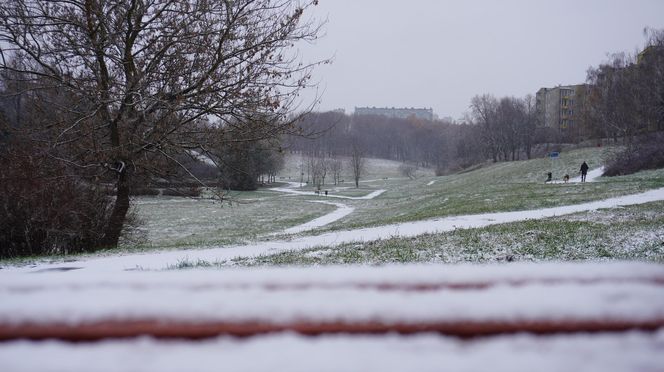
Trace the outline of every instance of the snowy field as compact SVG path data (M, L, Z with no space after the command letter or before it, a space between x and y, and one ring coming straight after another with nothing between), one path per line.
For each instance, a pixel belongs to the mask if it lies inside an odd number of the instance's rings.
M233 194L234 205L222 205L206 199L149 197L137 199L137 212L144 220L142 242L126 240L122 249L102 254L0 263L0 371L90 371L143 371L218 370L221 365L235 371L402 371L407 370L520 371L662 371L664 348L664 169L609 179L598 178L604 149L587 149L562 155L558 165L548 159L489 165L465 174L437 178L423 171L415 180L397 177L398 163L383 161L358 190L348 183L328 186L328 198L292 180L254 192ZM593 168L586 182L544 184L542 174L555 165L567 173L574 169L584 158ZM310 267L237 267L244 265L306 265ZM505 262L489 265L443 263ZM647 260L656 263L639 263L614 260ZM320 266L352 263L366 266ZM579 264L561 261L588 260Z
M413 237L425 234L441 233L461 229L469 229L520 221L536 220L594 210L647 203L664 200L664 187L642 193L581 204L525 211L492 213L451 217L393 224L375 227L336 231L291 239L271 240L235 246L200 249L173 250L169 251L85 258L70 260L65 264L60 262L10 267L5 268L2 272L12 272L17 271L32 272L42 270L55 270L63 266L89 271L159 270L178 267L196 266L208 266L212 263L217 266L222 266L240 258L256 257L296 250L304 250L314 247L332 247L346 243L366 243L389 237Z
M545 172L555 167L569 172L585 159L595 168L590 172L589 181L600 169L600 159L612 150L592 148L563 153L556 164L548 159L492 164L468 173L442 177L433 177L422 170L420 177L414 180L397 176L400 163L373 159L369 161L370 167L375 167L373 178L363 180L358 190L349 182L339 185L325 185L328 195L316 195L311 187L290 181L253 192L233 192L231 204L222 204L206 199L144 197L136 199L136 212L144 222L133 239L125 240L119 253L159 249L200 248L244 245L252 241L274 240L275 235L284 234L311 235L448 217L484 214L503 211L523 211L574 204L580 204L624 195L633 194L664 186L664 170L642 172L636 175L606 179L600 178L584 184L577 182L573 173L571 183L544 184ZM289 158L288 164L298 164L296 156Z
M265 191L233 193L231 202L220 202L207 198L135 197L135 210L143 222L133 238L138 240L138 244L130 239L122 243L123 249L132 249L202 247L244 243L272 233L305 223L335 210L335 206L322 203L313 203L302 198L293 198L281 193Z

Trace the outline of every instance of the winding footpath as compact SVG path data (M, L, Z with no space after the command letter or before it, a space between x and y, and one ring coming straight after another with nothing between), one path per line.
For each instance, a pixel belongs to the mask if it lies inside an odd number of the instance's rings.
M276 233L274 235L285 233L286 234L293 234L315 229L324 226L341 219L354 211L354 208L341 203L336 203L324 201L311 201L309 202L332 205L338 208L334 211L303 224L292 227L287 229L282 232Z
M292 194L298 195L315 196L320 196L320 194L317 194L313 191L307 191L295 190L296 187L300 187L302 184L295 182L288 182L288 186L286 187L271 188L270 190ZM324 197L331 198L337 198L351 200L369 200L374 198L380 195L385 192L384 188L379 190L376 190L366 195L359 197L354 197L341 195L329 194Z
M287 229L281 232L274 233L270 235L293 234L311 230L324 226L341 219L354 211L354 208L342 203L337 203L320 200L311 200L308 202L331 205L338 208L332 212L300 225L295 226ZM293 182L288 182L288 187L271 188L272 191L281 192L296 195L300 195L321 197L321 195L311 191L303 191L294 189L303 185L301 183ZM325 195L324 198L336 198L352 200L370 200L382 194L386 190L376 190L364 196L358 197L353 197L331 194Z
M254 257L274 254L291 250L300 250L320 246L330 247L353 242L365 242L394 237L408 237L431 233L441 233L461 229L477 228L506 223L528 220L535 220L594 210L640 204L664 200L664 187L645 192L586 203L534 210L490 213L460 216L454 216L350 230L329 232L320 235L299 237L291 240L281 240L258 242L253 244L205 249L194 249L136 254L108 257L98 257L63 263L50 263L19 267L4 267L0 274L19 271L26 272L64 270L74 269L104 271L145 270L160 270L184 261L195 262L199 261L216 262L224 262L240 257ZM307 229L301 225L298 230L303 231ZM311 224L321 226L319 222ZM351 213L346 209L344 213Z

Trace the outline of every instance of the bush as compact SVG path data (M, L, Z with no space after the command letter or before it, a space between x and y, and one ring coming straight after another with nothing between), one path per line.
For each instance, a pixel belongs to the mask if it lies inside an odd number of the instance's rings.
M59 255L94 251L100 248L104 232L108 223L113 203L104 190L82 181L79 177L69 174L48 159L24 152L22 154L12 153L6 150L0 152L0 160L4 166L0 168L0 247L0 258L43 255Z
M615 176L632 174L642 170L664 168L664 134L660 133L650 137L647 141L628 147L625 151L619 153L609 160L604 172L603 176Z
M416 178L416 173L418 169L417 165L405 163L404 163L399 166L399 171L402 176L407 177L412 180Z

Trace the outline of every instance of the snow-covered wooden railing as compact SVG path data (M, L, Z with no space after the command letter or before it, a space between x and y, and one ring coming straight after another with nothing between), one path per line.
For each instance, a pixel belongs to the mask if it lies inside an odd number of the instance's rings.
M222 335L248 336L289 331L307 335L336 334L370 334L435 332L443 335L469 337L519 333L550 334L582 332L612 332L632 330L654 331L664 327L664 266L627 263L599 263L595 264L522 264L495 266L466 265L456 266L422 266L364 267L158 272L129 272L121 274L92 274L84 271L5 274L0 285L0 340L53 338L76 341L147 335L157 337L197 339Z
M145 371L149 372L241 370L252 371L462 371L576 371L593 372L662 371L664 350L664 265L636 263L585 263L575 264L441 265L374 267L353 267L155 272L101 272L89 269L27 273L0 269L0 371Z

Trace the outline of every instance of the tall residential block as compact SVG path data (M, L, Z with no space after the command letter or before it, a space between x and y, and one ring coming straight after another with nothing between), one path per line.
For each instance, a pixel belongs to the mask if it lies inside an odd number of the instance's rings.
M570 133L574 132L578 133L581 124L583 97L587 88L585 84L576 85L560 86L552 88L541 88L536 94L536 110L540 125L546 127L556 129L563 133Z

